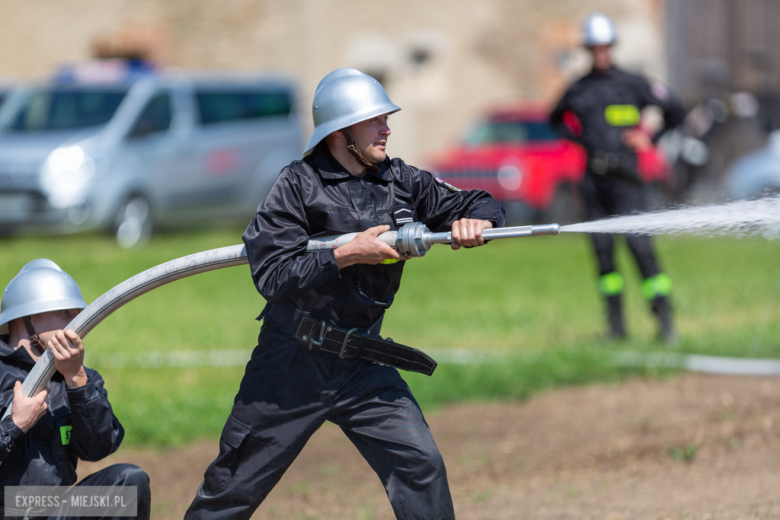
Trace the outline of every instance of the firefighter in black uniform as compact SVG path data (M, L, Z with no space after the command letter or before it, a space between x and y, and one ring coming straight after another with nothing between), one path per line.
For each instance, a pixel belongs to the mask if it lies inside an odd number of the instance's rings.
M611 64L611 46L618 39L610 18L596 12L585 21L583 42L593 57L593 67L590 73L571 85L551 114L551 123L561 135L586 147L588 161L586 174L579 188L587 210L587 220L594 220L646 210L645 189L637 171L637 152L650 148L663 132L682 123L685 114L681 103L671 96L665 86L657 83L652 85L642 77L620 70ZM643 278L643 292L659 322L660 338L668 343L676 343L676 337L672 324L670 302L671 280L660 268L648 235L627 235L626 240ZM626 338L621 299L625 281L614 265L612 234L591 234L600 271L599 288L606 300L609 330L608 337L618 339ZM652 140L638 127L642 108L653 104L663 110L665 126ZM576 134L563 120L567 111L575 114L581 125L581 134Z
M185 519L249 518L285 472L311 436L326 420L338 424L379 476L398 519L454 519L453 507L443 461L414 397L395 367L431 374L436 363L421 352L379 337L383 316L399 287L405 262L396 251L376 238L379 234L414 221L439 231L452 230L454 247L483 245L481 230L504 225L504 214L499 204L485 191L465 192L434 178L431 174L386 156L385 149L390 132L387 116L401 109L392 103L378 81L354 69L338 69L324 78L314 94L313 113L315 128L302 159L285 167L243 235L255 287L267 301L260 335L220 440L220 454L209 467ZM360 232L353 241L339 248L306 253L309 238Z
M116 451L124 436L124 430L112 410L102 378L98 372L83 366L84 346L78 335L72 330L61 330L86 306L76 282L49 259L40 259L29 262L9 284L4 292L0 312L0 412L5 413L12 399L11 413L0 422L0 483L4 489L8 486L85 486L137 487L137 519L150 518L151 497L148 476L142 469L130 464L114 464L88 476L77 483L76 467L78 460L99 461ZM24 395L21 383L47 347L51 350L57 371L45 389L29 398ZM0 511L4 510L4 517L23 517L29 513L15 504L4 504L4 497L0 494ZM70 518L67 501L59 506L57 518Z

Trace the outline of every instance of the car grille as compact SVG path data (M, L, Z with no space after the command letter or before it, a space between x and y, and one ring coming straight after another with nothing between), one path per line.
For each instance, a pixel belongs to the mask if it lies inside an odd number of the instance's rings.
M438 171L436 175L443 178L460 179L496 179L498 176L498 171L493 169L464 169L460 170L454 170Z
M0 223L7 223L20 224L29 223L35 220L37 215L44 211L46 207L46 199L40 192L34 191L18 191L2 190L0 193Z
M11 190L21 191L33 189L38 184L38 172L40 165L39 163L7 162L0 162L0 191Z

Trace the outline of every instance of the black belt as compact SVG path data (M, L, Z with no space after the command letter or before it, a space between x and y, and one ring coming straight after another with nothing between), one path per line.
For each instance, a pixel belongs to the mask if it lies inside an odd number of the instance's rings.
M325 320L318 320L308 315L303 315L294 336L312 351L321 351L337 355L343 359L353 359L358 358L372 361L404 370L421 373L427 375L432 375L437 365L436 361L421 351L393 342L391 338L383 339L378 336L361 335L358 329L345 330L334 325Z

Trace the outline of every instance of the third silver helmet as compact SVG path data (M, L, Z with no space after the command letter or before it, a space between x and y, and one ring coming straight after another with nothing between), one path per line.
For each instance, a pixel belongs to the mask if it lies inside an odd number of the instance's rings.
M87 306L76 282L53 261L46 259L36 259L26 264L8 284L3 294L0 306L0 335L9 333L8 323L15 319L45 312L70 309L82 309Z
M582 45L587 47L597 45L610 45L615 43L617 39L617 33L614 24L610 18L603 14L598 12L594 12L584 21L583 28Z
M380 115L397 112L400 108L391 102L382 85L375 79L355 69L343 68L331 72L322 79L315 92L312 110L314 129L303 154L308 155L325 137L333 132Z

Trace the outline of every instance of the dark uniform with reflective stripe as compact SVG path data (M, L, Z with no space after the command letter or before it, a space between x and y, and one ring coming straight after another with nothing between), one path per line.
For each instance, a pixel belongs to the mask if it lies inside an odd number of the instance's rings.
M78 460L99 461L117 450L124 436L124 430L114 415L100 373L85 367L88 380L86 385L73 389L68 388L61 374L56 371L48 385L47 410L43 417L26 433L17 427L10 415L0 422L0 483L3 489L7 486L69 486L75 484L77 479L76 469ZM151 502L148 477L144 471L130 464L116 464L83 478L77 486L137 486L138 518L149 518ZM14 349L6 344L7 336L0 340L0 414L4 413L13 396L15 382L24 380L35 363L25 348ZM10 504L5 516L14 516ZM0 493L0 506L4 505L4 496Z
M651 85L644 78L613 67L606 71L593 71L573 84L565 94L551 114L551 123L561 135L584 146L587 150L588 162L586 174L580 186L580 192L587 209L587 220L594 220L646 210L646 192L637 170L637 155L623 141L623 132L639 124L642 109L650 104L663 109L664 127L654 138L654 142L664 132L682 123L685 114L682 105L660 84ZM668 319L669 311L667 297L671 288L670 280L659 267L648 235L627 235L626 239L645 281L643 291L661 320ZM613 258L613 237L608 234L591 234L600 270L600 289L608 301L613 335L624 335L620 309L620 297L624 284L622 276L616 271ZM564 122L564 114L570 111L576 115L582 127L582 134L576 134Z
M370 172L359 178L350 174L336 161L323 141L311 155L284 168L267 198L262 202L243 236L255 286L268 302L260 317L265 321L220 441L220 454L210 467L185 518L249 518L280 478L315 431L327 420L339 425L380 477L397 517L405 520L454 518L444 464L420 410L409 389L396 369L362 359L346 358L315 348L295 336L304 315L345 330L357 329L357 334L378 335L385 310L390 307L399 288L405 261L376 265L355 264L339 271L333 249L306 254L307 242L313 237L351 233L387 223L393 230L410 221L420 221L434 231L450 230L453 221L466 217L491 221L498 227L504 224L504 214L499 204L485 191L463 192L398 159L383 161L378 173Z

